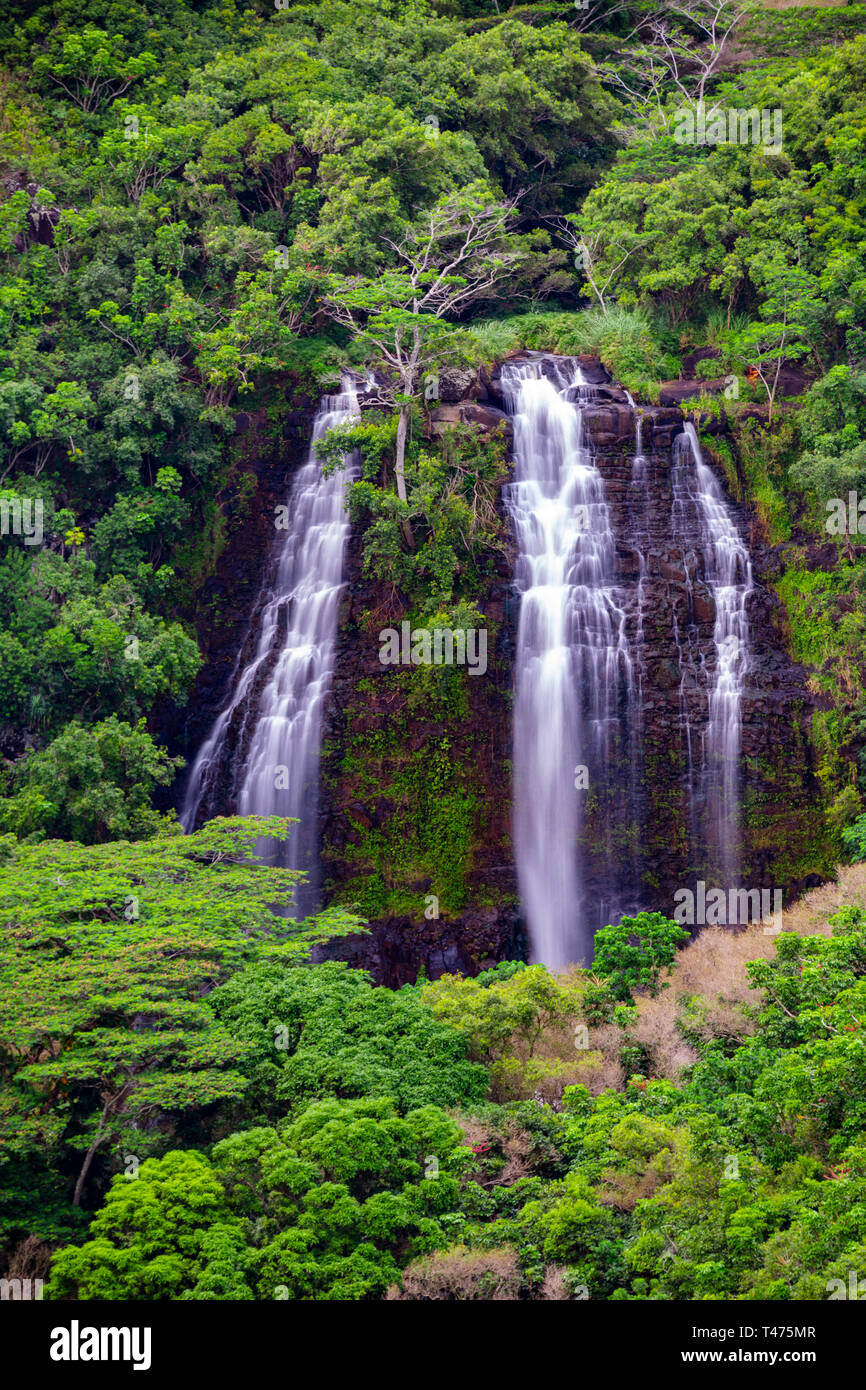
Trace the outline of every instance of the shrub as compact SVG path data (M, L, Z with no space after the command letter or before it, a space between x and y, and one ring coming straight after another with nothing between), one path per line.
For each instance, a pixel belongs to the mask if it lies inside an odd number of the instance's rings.
M676 956L677 947L688 939L688 934L678 924L659 913L642 912L633 917L625 916L619 924L605 926L595 936L595 971L608 977L618 998L627 999L633 988L648 988L652 995L657 994L661 972L672 964Z

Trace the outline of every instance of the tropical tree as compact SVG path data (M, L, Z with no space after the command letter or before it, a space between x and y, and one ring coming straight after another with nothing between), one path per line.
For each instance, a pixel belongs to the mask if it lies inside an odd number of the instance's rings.
M627 999L634 988L648 988L653 995L657 992L662 971L673 964L678 946L688 940L688 933L675 922L656 912L642 912L632 916L624 916L618 924L606 926L595 934L594 968L600 975L608 977L618 998Z
M313 943L355 927L357 920L337 910L299 926L273 909L288 899L299 872L260 864L254 855L258 837L286 838L290 824L278 818L218 818L188 837L178 825L167 825L149 840L87 847L56 839L30 845L6 835L0 842L0 1060L2 1064L2 1159L15 1200L7 1219L15 1226L22 1218L20 1179L29 1162L40 1172L59 1166L64 1153L79 1151L78 1165L68 1184L74 1206L83 1200L92 1164L98 1154L143 1156L187 1116L242 1095L249 1081L236 1067L246 1048L214 1015L204 996L242 962L270 953L287 963L305 959Z
M46 748L28 757L15 772L20 789L13 798L0 798L0 826L23 838L31 835L61 837L92 843L110 839L145 838L163 828L165 819L151 807L151 795L156 787L169 785L185 760L171 757L154 743L141 719L135 727L113 716L90 727L73 720Z
M60 1250L53 1263L49 1297L102 1298L113 1285L112 1298L178 1298L351 1300L381 1296L410 1259L448 1243L449 1220L460 1224L461 1176L471 1158L457 1122L431 1104L399 1115L390 1099L333 1099L322 1100L279 1129L254 1128L232 1135L215 1146L212 1160L183 1150L144 1162L135 1183L116 1177L87 1244Z
M411 400L417 394L423 375L450 358L459 357L465 344L449 317L460 315L474 302L493 297L497 286L523 260L525 252L510 231L515 215L517 198L497 201L484 184L476 183L444 196L396 240L385 238L397 264L374 281L351 276L333 278L327 292L327 309L332 318L357 336L371 364L384 371L385 379L378 389L379 398L399 407L394 476L400 501L406 503L405 454ZM406 532L407 543L412 544L411 531Z

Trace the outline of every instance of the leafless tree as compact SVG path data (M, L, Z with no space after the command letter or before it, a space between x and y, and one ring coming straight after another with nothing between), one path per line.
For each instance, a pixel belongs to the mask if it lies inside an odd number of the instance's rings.
M564 217L552 217L545 219L553 228L574 254L575 262L584 273L603 313L607 313L607 293L612 282L634 252L654 238L650 235L629 241L606 238L600 230L584 236L578 228L576 215L571 214Z
M476 187L447 195L404 231L399 239L385 238L397 265L374 282L360 277L341 277L329 290L327 308L331 317L370 344L393 384L379 387L378 396L389 395L392 405L399 399L395 470L399 500L406 502L405 453L409 419L409 400L417 391L423 374L434 364L445 345L448 322L475 302L489 296L499 282L516 268L526 255L510 234L520 193L498 203ZM410 533L404 525L404 534L411 545Z
M738 26L753 7L752 0L667 0L658 12L642 20L622 46L622 59L616 64L602 64L601 70L607 82L622 93L643 118L652 110L664 129L668 129L669 119L665 97L672 87L689 103L705 102L708 86L720 71L725 52Z

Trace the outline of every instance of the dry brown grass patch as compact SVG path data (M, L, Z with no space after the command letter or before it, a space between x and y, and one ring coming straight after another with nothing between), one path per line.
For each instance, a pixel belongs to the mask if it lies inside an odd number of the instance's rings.
M655 997L645 994L636 996L637 1018L628 1034L647 1051L652 1076L676 1081L699 1055L685 1037L679 1024L686 1026L690 1034L705 1040L720 1038L739 1043L755 1031L754 1014L762 995L750 985L745 966L752 960L774 956L776 936L765 931L765 923L755 923L741 930L707 926L678 954L675 963L662 979L663 987ZM830 935L829 918L845 904L866 907L866 863L839 867L837 880L810 891L782 911L782 930L800 935ZM609 1086L620 1089L625 1077L618 1056L625 1036L614 1026L589 1030L593 1051L584 1055L583 1074L578 1077L595 1094Z
M393 1285L386 1294L387 1300L452 1301L508 1301L517 1299L522 1281L519 1259L514 1249L509 1246L488 1250L470 1250L460 1244L421 1258L411 1263L403 1273L402 1289Z

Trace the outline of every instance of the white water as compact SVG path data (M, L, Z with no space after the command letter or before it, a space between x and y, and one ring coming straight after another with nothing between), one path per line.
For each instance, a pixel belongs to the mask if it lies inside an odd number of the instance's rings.
M344 552L349 528L344 496L351 465L323 477L314 444L329 430L358 415L358 395L346 379L341 394L324 397L316 417L307 461L294 478L288 502L288 524L272 585L262 597L261 631L255 656L232 681L232 695L200 751L190 777L181 818L187 831L196 826L201 808L206 807L224 758L226 738L246 752L238 780L237 805L239 814L297 817L301 823L292 828L279 860L288 867L307 870L309 878L300 895L296 892L296 906L313 907L317 890L318 791L322 712L332 676L339 604L343 583Z
M648 461L643 448L643 417L637 412L630 394L626 392L629 403L635 412L635 452L632 463L631 485L633 518L630 539L638 555L639 566L638 587L638 611L635 638L635 646L638 651L643 649L645 592L647 579L647 556L650 540L646 519L647 511L646 505L648 484ZM638 670L638 710L642 712L642 676Z
M586 903L581 878L578 840L588 791L575 788L575 768L588 766L591 780L603 769L618 727L623 690L633 696L632 668L625 633L625 615L616 602L613 586L614 543L602 479L586 447L580 403L582 377L576 363L548 360L543 364L554 379L542 373L542 362L533 360L503 367L502 386L514 424L514 482L504 491L520 551L514 580L521 595L515 682L514 741L514 837L519 886L531 937L533 958L553 968L591 959L593 921L598 921L598 905Z
M725 886L733 886L738 869L740 763L742 739L741 709L743 688L749 668L749 632L745 601L753 583L749 552L738 533L715 476L703 460L694 424L687 423L683 434L674 441L674 463L681 469L691 457L684 487L699 519L704 578L715 602L714 641L716 652L716 671L708 692L708 713L703 760L711 842Z

